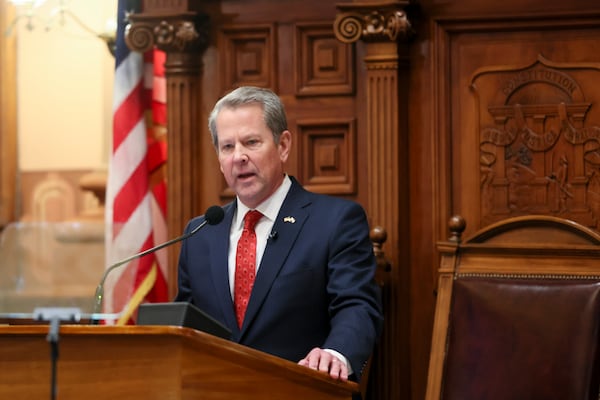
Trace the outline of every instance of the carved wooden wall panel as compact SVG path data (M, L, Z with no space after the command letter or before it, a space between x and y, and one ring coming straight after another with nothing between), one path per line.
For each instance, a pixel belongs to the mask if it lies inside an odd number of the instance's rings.
M217 44L218 54L219 96L238 86L249 85L272 88L283 98L288 114L288 125L293 135L293 145L288 164L287 172L295 176L310 189L322 193L347 196L356 199L358 195L355 108L354 100L355 62L353 47L338 41L333 32L331 21L322 21L320 17L305 21L278 21L272 24L261 22L255 23L245 20L239 24L229 24L218 27ZM221 179L220 199L223 203L233 198L233 193L227 188L225 180Z
M575 18L569 24L563 19L562 28L549 31L525 31L527 23L506 22L510 32L501 32L458 34L450 40L452 99L450 109L452 117L453 211L469 214L472 230L508 217L527 214L555 215L571 219L596 230L600 227L599 215L600 119L600 88L596 83L600 78L600 42L597 31L584 26L579 27ZM459 29L469 31L471 27L464 23ZM490 30L497 29L498 23L490 24Z
M298 176L308 190L320 193L335 194L356 194L356 157L355 138L356 132L355 121L325 120L318 121L300 120L297 124L296 131L299 160L299 167Z
M438 261L435 242L448 237L447 222L452 214L463 214L469 223L465 232L467 236L482 227L506 217L527 214L546 214L569 218L598 230L598 192L596 188L598 136L600 118L598 81L600 60L600 3L588 0L559 1L555 0L506 0L502 2L486 2L471 0L441 3L434 0L419 1L422 11L415 40L411 45L410 123L410 284L410 342L411 400L423 399L435 299Z
M324 24L310 23L301 23L296 25L295 42L297 67L295 77L297 90L296 94L300 96L305 95L354 95L354 83L355 79L353 67L353 46L348 46L338 41L333 34L331 22Z
M219 49L223 67L222 82L223 88L232 88L247 85L266 87L277 91L275 74L277 69L275 46L276 42L274 25L252 25L250 26L240 26L224 27L220 33Z
M488 224L507 217L525 213L559 215L598 230L600 205L599 189L600 145L600 107L594 107L600 99L596 83L600 78L600 63L557 63L546 59L540 54L537 60L527 67L492 67L481 70L471 79L479 118L481 205L481 224Z

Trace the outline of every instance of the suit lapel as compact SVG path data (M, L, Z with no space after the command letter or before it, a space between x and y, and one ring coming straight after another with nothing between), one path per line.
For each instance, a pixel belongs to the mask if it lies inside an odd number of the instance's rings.
M223 314L228 326L232 329L232 335L235 336L238 328L231 296L228 271L228 249L231 225L236 207L233 202L225 207L225 217L221 224L216 225L216 232L211 238L211 257L210 262L212 278L215 285L215 289L217 293L217 302L221 305Z
M272 231L277 232L277 237L268 241L256 278L242 328L242 336L258 312L268 293L275 279L278 275L301 231L303 226L309 215L307 206L310 202L306 195L306 191L293 179L293 184L282 206L274 223Z

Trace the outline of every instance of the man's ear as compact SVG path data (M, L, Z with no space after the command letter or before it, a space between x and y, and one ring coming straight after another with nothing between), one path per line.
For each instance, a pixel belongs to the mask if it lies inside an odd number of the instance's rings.
M278 149L281 161L283 162L287 161L288 156L291 149L292 141L291 132L288 130L284 130L286 131L283 131L279 139Z

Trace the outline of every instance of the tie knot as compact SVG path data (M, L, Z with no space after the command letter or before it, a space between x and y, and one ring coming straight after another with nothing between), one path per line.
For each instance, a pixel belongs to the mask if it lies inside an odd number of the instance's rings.
M253 230L256 224L261 218L264 215L259 211L255 210L251 210L246 213L246 214L244 218L244 229L246 229Z

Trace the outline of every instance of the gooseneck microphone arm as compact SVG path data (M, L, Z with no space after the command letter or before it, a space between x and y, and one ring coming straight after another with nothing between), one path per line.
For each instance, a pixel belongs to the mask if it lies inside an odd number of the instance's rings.
M101 309L103 300L105 282L110 272L119 267L129 262L155 252L163 248L191 237L207 224L212 225L217 225L224 219L224 212L222 208L218 206L211 206L206 210L204 221L191 231L185 234L146 250L119 261L109 266L105 271L95 291L95 300L93 312L95 314L99 313Z

